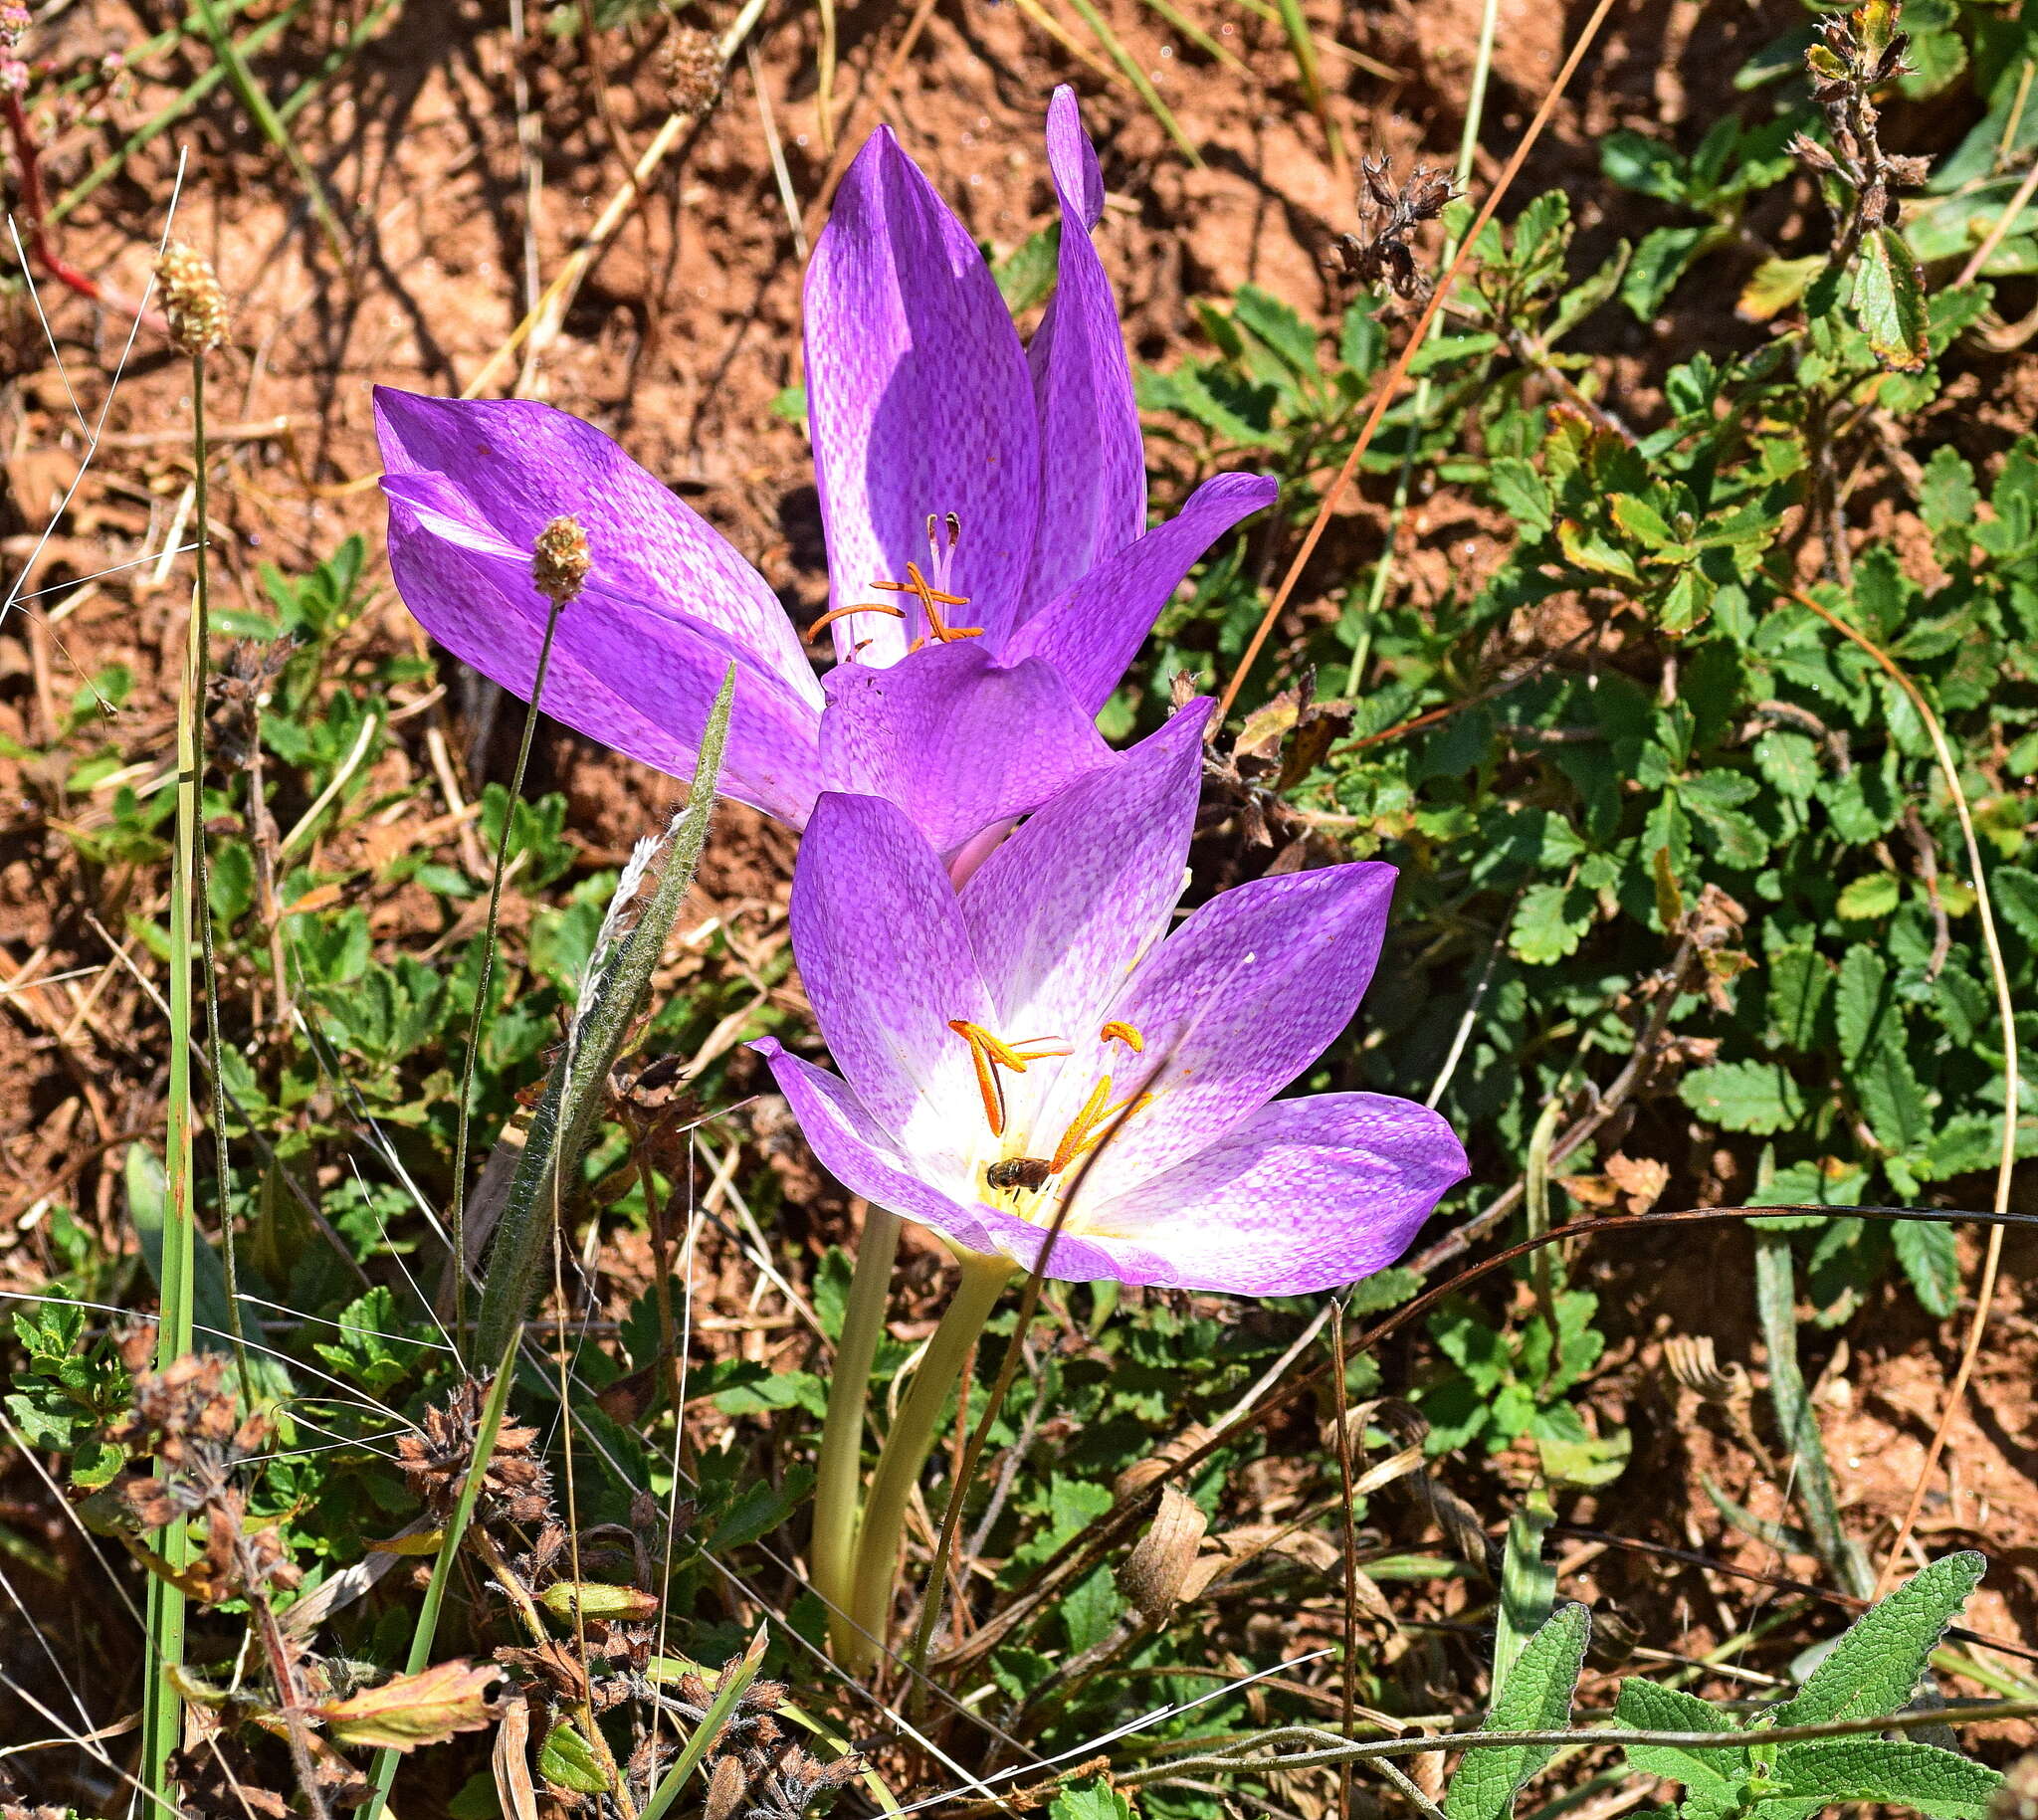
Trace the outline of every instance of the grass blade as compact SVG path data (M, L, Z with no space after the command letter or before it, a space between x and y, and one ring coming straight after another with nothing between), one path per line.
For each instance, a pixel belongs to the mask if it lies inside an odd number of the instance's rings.
M406 1674L417 1675L427 1667L452 1568L468 1528L505 1414L512 1378L515 1350L523 1330L518 1322L502 1353L476 1435L473 1458L437 1553L406 1662ZM372 1792L364 1811L364 1820L379 1820L397 1767L398 1751L385 1747L377 1752L371 1774Z
M168 910L170 1042L168 1064L159 1314L155 1365L159 1372L192 1349L194 1256L192 1023L194 865L200 813L195 741L199 617L190 615L177 714L175 828ZM150 1575L147 1591L148 1660L142 1720L141 1778L150 1795L175 1807L166 1782L166 1763L181 1739L182 1700L172 1677L184 1657L185 1594L159 1575ZM161 1553L174 1570L189 1565L188 1527L180 1520L163 1530Z
M1203 161L1193 141L1189 139L1137 61L1133 59L1090 0L1069 0L1070 4L1088 26L1114 62L1130 83L1154 117L1192 166L1203 169Z
M716 1738L761 1666L767 1633L762 1625L732 1673L727 1674L704 1717L642 1810L638 1820L661 1820Z

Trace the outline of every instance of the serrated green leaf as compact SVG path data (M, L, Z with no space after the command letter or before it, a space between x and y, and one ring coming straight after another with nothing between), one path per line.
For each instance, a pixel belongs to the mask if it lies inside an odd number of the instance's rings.
M1726 1731L1737 1728L1735 1719L1693 1695L1637 1678L1622 1682L1616 1700L1615 1717L1627 1728L1660 1731ZM1744 1749L1687 1751L1665 1746L1630 1746L1625 1751L1629 1766L1638 1772L1677 1781L1696 1794L1731 1798L1749 1764Z
M1836 913L1845 920L1863 920L1885 915L1895 910L1901 901L1901 882L1894 873L1874 873L1852 880L1840 893L1835 905Z
M1834 994L1835 1017L1844 1065L1851 1067L1867 1049L1898 1025L1899 1016L1890 997L1888 964L1873 947L1858 943L1848 948L1840 967Z
M1891 1229L1894 1251L1925 1310L1940 1319L1949 1317L1958 1307L1959 1273L1955 1236L1950 1226L1926 1221L1898 1220Z
M1579 888L1547 883L1532 887L1523 898L1511 926L1510 943L1518 957L1531 965L1549 964L1575 951L1594 918L1596 908L1593 896Z
M1058 1792L1049 1807L1050 1820L1131 1820L1133 1810L1125 1795L1101 1779L1090 1783L1069 1787Z
M1935 1648L1984 1574L1987 1562L1979 1552L1963 1551L1936 1560L1862 1616L1825 1656L1794 1698L1774 1709L1774 1722L1781 1727L1900 1712L1909 1702Z
M1912 1808L1936 1820L1986 1820L1991 1798L2003 1779L1998 1771L1953 1752L1920 1742L1872 1737L1843 1737L1779 1747L1775 1773L1794 1790L1821 1796L1823 1802L1850 1801L1888 1803Z
M1488 1712L1487 1730L1543 1730L1563 1727L1569 1723L1572 1696L1583 1663L1591 1622L1583 1604L1562 1605L1527 1644ZM1444 1803L1447 1820L1496 1820L1510 1809L1517 1791L1555 1754L1551 1746L1495 1746L1468 1749L1451 1781Z
M1923 1146L1929 1136L1930 1120L1924 1090L1894 1030L1877 1043L1849 1069L1849 1081L1883 1150L1897 1157Z
M1770 1133L1792 1126L1803 1115L1803 1099L1794 1079L1779 1063L1747 1061L1712 1064L1689 1072L1680 1085L1680 1097L1701 1117L1730 1130Z

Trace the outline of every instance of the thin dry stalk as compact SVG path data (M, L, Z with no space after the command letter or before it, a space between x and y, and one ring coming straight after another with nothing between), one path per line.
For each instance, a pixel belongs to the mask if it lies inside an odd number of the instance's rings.
M1409 333L1400 352L1380 382L1354 445L1323 498L1313 521L1222 695L1217 712L1210 719L1207 737L1214 739L1330 521L1330 516L1355 478L1357 469L1431 325L1452 291L1478 237L1494 217L1611 10L1614 0L1598 0L1526 131Z
M1863 649L1905 694L1927 728L1960 826L2004 1037L2004 1110L1993 1209L1997 1215L2006 1215L2015 1162L2020 1084L2013 1002L1977 838L1954 758L1938 718L1909 675L1873 641L1803 592L1790 596ZM1901 1523L1876 1580L1873 1598L1883 1598L1908 1544L1945 1445L1951 1422L1967 1391L1991 1312L1999 1274L2004 1228L1998 1223L1989 1230L1971 1318L1956 1370Z

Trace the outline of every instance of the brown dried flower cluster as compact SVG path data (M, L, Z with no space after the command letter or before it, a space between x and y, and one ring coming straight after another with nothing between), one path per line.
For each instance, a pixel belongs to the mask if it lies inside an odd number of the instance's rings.
M717 40L712 33L688 25L675 25L667 36L662 53L663 72L674 111L705 115L721 100L724 82L724 69Z
M593 565L587 536L577 519L567 514L553 518L535 540L532 561L532 580L538 592L563 607L578 595Z
M140 1526L154 1530L201 1512L207 1522L207 1546L184 1574L185 1591L203 1603L295 1586L301 1577L274 1526L249 1529L245 1498L237 1482L242 1463L265 1450L273 1433L268 1419L259 1413L240 1419L227 1381L228 1361L218 1354L188 1354L162 1371L136 1379L130 1412L107 1432L136 1457L153 1456L160 1470L153 1476L134 1474L121 1479L116 1490Z
M472 1461L489 1385L483 1380L469 1379L456 1388L444 1404L426 1410L419 1432L398 1438L399 1462L414 1494L438 1517L450 1516ZM477 1513L483 1522L542 1523L551 1513L549 1472L532 1451L537 1429L506 1422L499 1428Z
M220 347L228 336L230 320L221 286L211 264L193 248L175 242L166 249L157 264L156 275L173 345L184 354L196 356Z
M1418 164L1405 183L1395 186L1389 156L1373 160L1361 159L1358 204L1361 234L1340 236L1335 247L1345 275L1360 285L1371 287L1383 282L1402 301L1422 302L1431 294L1431 280L1418 264L1409 240L1417 227L1438 217L1457 191L1451 177L1442 170Z

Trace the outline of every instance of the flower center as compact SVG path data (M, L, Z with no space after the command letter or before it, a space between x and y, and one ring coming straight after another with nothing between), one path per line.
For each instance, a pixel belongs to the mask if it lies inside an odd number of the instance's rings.
M1150 1093L1138 1093L1114 1102L1114 1076L1102 1074L1048 1157L1026 1154L1027 1144L1008 1134L1008 1107L1000 1070L1023 1076L1033 1062L1070 1056L1074 1051L1051 1036L1009 1044L981 1025L965 1020L949 1020L949 1027L969 1045L990 1137L1002 1140L1005 1153L984 1168L984 1184L993 1194L1004 1197L1022 1217L1032 1217L1041 1209L1023 1204L1085 1155L1094 1150L1152 1099ZM1134 1057L1144 1053L1144 1035L1130 1024L1115 1020L1100 1027L1101 1041L1121 1043Z
M926 522L931 582L917 561L908 561L906 580L874 579L872 586L878 590L906 594L917 602L925 630L908 646L909 653L920 649L930 639L938 644L982 636L984 628L947 625L941 609L969 605L969 598L948 590L951 566L960 534L960 518L951 512L941 516L929 513ZM854 615L875 614L911 621L907 607L873 601L836 608L820 616L808 630L810 640L835 622ZM873 641L865 638L852 648L852 659Z

